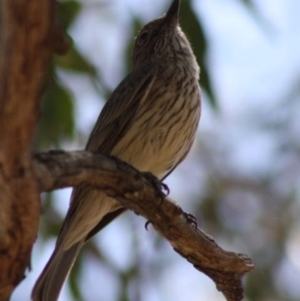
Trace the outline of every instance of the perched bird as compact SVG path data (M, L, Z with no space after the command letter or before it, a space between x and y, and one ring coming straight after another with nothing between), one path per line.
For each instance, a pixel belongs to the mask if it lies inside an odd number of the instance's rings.
M149 171L161 180L168 176L180 162L184 160L190 150L194 140L200 117L201 105L200 87L198 83L200 70L190 45L178 22L180 1L174 0L166 14L144 26L135 40L132 59L132 71L119 85L111 95L100 114L86 146L86 150L115 156L125 161L141 171ZM81 248L85 242L118 216L127 210L115 200L108 198L104 193L87 184L74 188L71 198L70 206L56 244L54 252L35 285L32 294L32 301L56 301L64 282Z

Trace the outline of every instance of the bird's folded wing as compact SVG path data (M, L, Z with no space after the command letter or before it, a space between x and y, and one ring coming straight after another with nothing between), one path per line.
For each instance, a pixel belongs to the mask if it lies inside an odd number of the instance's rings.
M129 129L132 123L135 114L139 106L147 96L157 76L157 70L158 68L153 65L152 66L147 64L128 75L119 85L112 94L106 103L99 116L96 124L91 134L87 144L86 149L95 152L109 154L117 143Z

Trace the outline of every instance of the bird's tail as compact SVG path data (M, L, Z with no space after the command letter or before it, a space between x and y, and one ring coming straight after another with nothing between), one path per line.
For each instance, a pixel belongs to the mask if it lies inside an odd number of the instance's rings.
M65 250L60 246L58 244L52 255L40 276L37 281L33 289L31 297L33 301L57 301L60 291L69 272L78 254L80 249L84 243L84 240L76 243L69 249Z

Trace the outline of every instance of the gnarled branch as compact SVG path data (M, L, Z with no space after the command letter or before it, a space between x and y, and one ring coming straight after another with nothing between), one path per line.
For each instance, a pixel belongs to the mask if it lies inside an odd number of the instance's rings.
M34 166L41 192L53 189L78 185L86 181L102 190L108 195L116 199L124 206L143 216L152 223L155 229L168 240L176 251L190 262L199 270L207 275L216 283L218 290L222 291L227 300L234 301L242 300L243 296L242 279L243 275L254 268L252 261L245 255L226 251L217 245L213 238L194 226L189 220L182 209L167 197L162 201L162 194L157 181L154 177L141 173L129 165L115 158L99 154L95 154L88 152L72 152L54 151L46 153L42 153L34 155Z

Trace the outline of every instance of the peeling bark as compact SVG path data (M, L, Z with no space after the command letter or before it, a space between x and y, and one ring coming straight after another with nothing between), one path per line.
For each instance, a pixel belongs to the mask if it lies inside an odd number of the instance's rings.
M40 205L39 193L32 167L30 151L38 116L38 110L41 80L50 56L50 35L53 6L51 0L33 0L29 1L23 0L2 0L1 4L2 20L2 37L0 53L0 167L0 264L1 268L0 279L0 300L9 300L12 291L24 277L25 270L30 266L30 253L37 234Z

